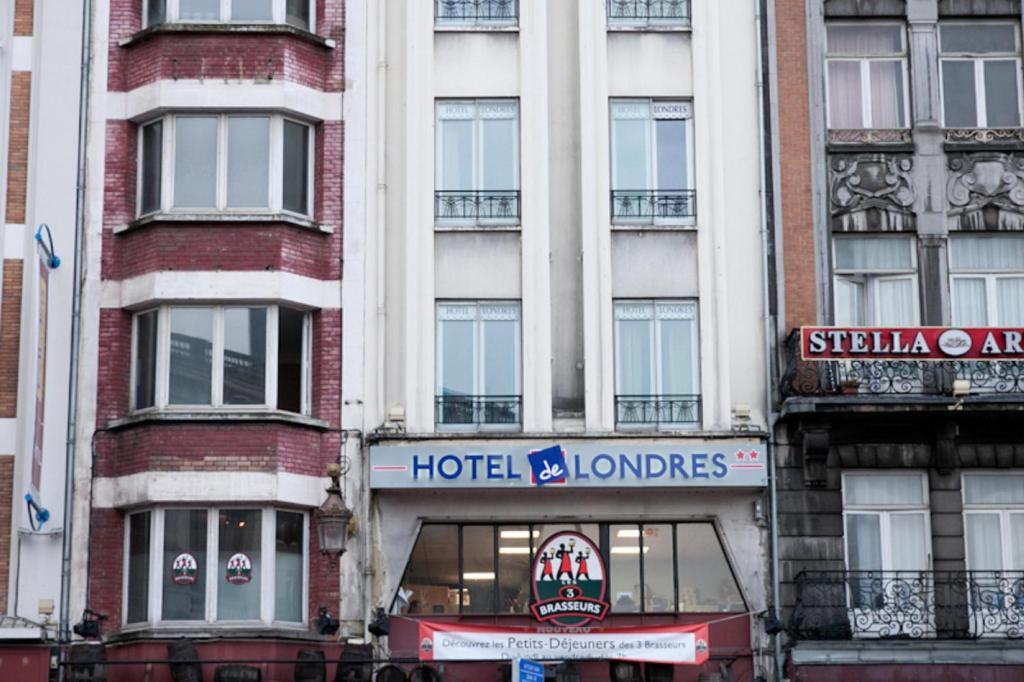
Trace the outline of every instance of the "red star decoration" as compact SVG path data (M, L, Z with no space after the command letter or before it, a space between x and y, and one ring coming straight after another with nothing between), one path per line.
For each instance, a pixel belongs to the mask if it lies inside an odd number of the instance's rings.
M736 455L736 459L740 460L744 460L745 458L745 453L741 451L737 451Z
M758 453L756 450L752 450L749 454L750 459L755 461L758 457Z

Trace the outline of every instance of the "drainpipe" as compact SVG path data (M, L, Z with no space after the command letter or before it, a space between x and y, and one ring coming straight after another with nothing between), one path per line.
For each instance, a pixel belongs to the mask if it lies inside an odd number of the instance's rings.
M60 610L58 640L64 646L71 641L69 609L70 605L72 538L77 417L77 395L81 326L82 275L85 226L86 148L89 83L92 57L90 37L91 29L92 0L83 0L82 15L80 95L78 108L79 122L77 150L77 164L72 306L68 400L68 420L66 436L66 452L63 521ZM66 671L61 667L61 679L65 677Z

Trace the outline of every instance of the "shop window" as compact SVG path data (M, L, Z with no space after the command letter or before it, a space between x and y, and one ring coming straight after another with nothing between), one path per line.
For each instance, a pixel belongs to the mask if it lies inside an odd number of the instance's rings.
M134 329L133 392L132 409L182 409L200 406L233 409L275 409L308 414L309 368L309 314L282 307L169 306L136 314Z
M619 300L615 302L616 421L619 428L659 428L676 429L698 426L701 420L700 405L699 356L697 303L685 301Z
M437 26L454 26L461 27L484 26L490 27L515 26L518 22L518 0L435 0L435 20Z
M685 101L639 99L635 100L611 100L611 219L615 224L693 224L696 214L696 196L694 186L693 127L692 103Z
M157 625L187 622L301 625L305 620L306 575L308 563L306 517L305 513L271 509L156 509L129 515L126 530L127 553L125 571L125 625Z
M1019 34L1016 22L982 22L962 23L942 22L939 28L942 96L943 102L944 124L947 128L997 128L1016 127L1021 124L1021 87Z
M248 214L285 212L308 218L311 212L313 129L307 124L275 114L217 115L189 115L169 114L141 126L139 138L140 175L138 194L139 216L157 212L194 212L198 211Z
M952 308L953 325L973 327L998 326L1024 326L1024 239L1017 235L1005 236L955 235L949 241Z
M611 27L679 26L689 25L690 15L690 0L606 0L608 23Z
M845 236L833 238L834 263L835 324L842 326L916 326L918 319L917 286L915 241L913 237L866 236L850 237Z
M828 127L839 129L891 129L908 127L907 65L904 27L900 24L830 24L827 28Z
M146 0L143 4L143 25L148 27L170 22L197 23L256 23L287 24L308 31L312 31L313 0Z
M435 219L438 225L459 226L518 225L520 221L519 164L519 105L517 100L442 100L437 103Z
M519 429L521 424L520 357L520 303L512 301L487 302L444 302L437 305L437 361L436 422L439 428L451 430L483 429L498 430Z
M707 522L647 524L609 523L504 524L423 524L392 607L393 613L406 615L514 613L527 615L533 597L532 570L535 554L547 538L569 530L591 538L600 548L607 571L606 597L613 613L742 612L747 608L713 524Z

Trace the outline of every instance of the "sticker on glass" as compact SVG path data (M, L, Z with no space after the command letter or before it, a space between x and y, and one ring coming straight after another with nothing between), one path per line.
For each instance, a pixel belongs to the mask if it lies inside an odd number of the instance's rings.
M252 578L252 565L251 561L247 555L243 553L236 553L229 558L226 567L226 579L229 583L236 584L245 584L250 582Z
M194 556L188 553L181 553L176 557L172 563L172 581L178 585L190 585L196 582L198 571L198 563Z

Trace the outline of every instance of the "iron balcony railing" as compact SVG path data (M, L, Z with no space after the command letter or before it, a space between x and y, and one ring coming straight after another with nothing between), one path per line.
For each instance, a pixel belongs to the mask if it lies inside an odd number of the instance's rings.
M439 222L461 222L470 221L478 223L509 224L519 224L521 215L520 194L518 190L495 191L491 190L437 190L435 194L435 219Z
M669 221L684 221L696 216L696 195L695 190L611 190L611 211L613 220L632 222L646 222L658 220Z
M788 624L789 633L799 640L845 640L861 638L912 639L1024 638L1024 571L803 571L796 576L797 597Z
M482 426L491 425L516 426L521 424L521 396L500 395L496 396L463 396L444 395L435 397L435 418L437 424L451 426Z
M802 360L799 329L789 335L786 344L786 368L780 386L783 397L848 395L855 396L914 395L952 396L954 381L963 380L969 382L971 394L1024 394L1024 361L941 360L937 361L913 360L844 360L814 361Z
M701 420L701 397L698 393L689 395L615 395L617 425L628 427L659 426L675 425L680 426L690 426L699 424Z
M450 24L506 25L515 25L518 20L518 0L436 0L436 21L439 25Z
M690 16L690 0L607 0L608 19L613 22L631 22L652 20L676 23L688 21Z

